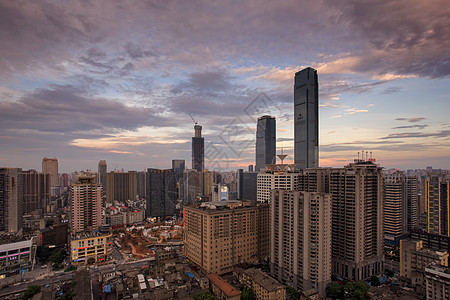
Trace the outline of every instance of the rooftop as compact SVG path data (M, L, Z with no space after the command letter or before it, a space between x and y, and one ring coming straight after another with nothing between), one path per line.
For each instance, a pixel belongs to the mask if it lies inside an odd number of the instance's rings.
M236 296L241 294L241 292L236 289L228 283L221 277L217 274L216 273L212 273L207 275L208 279L216 285L227 297L231 297Z
M244 274L251 276L253 280L265 289L269 291L273 291L278 289L280 288L284 288L284 285L283 285L273 278L269 276L265 273L257 269L252 268L244 271Z
M75 240L85 239L94 237L109 236L112 234L110 233L103 233L99 231L90 231L92 232L85 231L87 232L82 232L75 234L71 235L71 239L72 241Z
M0 252L4 252L19 249L24 248L28 248L32 246L33 242L33 238L29 239L31 240L28 240L17 242L6 244L0 245Z

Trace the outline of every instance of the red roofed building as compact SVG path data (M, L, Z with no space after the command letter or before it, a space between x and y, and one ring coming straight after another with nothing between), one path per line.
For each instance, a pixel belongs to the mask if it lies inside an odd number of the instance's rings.
M210 281L211 290L216 297L220 299L233 300L240 300L241 298L241 292L232 286L216 273L211 273L213 274L208 274L207 277Z

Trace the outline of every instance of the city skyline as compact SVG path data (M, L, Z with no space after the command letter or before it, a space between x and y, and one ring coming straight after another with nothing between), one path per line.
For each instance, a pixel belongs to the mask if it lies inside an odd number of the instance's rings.
M107 160L110 169L141 170L148 168L170 168L172 159L191 160L192 115L202 125L205 142L205 169L230 170L254 165L256 120L266 113L277 118L277 152L283 148L289 164L293 159L294 137L294 74L307 66L318 70L320 86L319 93L319 166L341 167L356 158L358 151L372 151L382 167L405 169L432 167L450 169L448 106L450 91L449 69L450 13L445 1L347 2L321 1L317 3L276 2L216 3L135 2L131 5L99 1L91 2L70 1L60 5L50 2L0 1L0 114L0 166L39 170L43 157L58 158L60 173L83 169L95 170L99 160Z

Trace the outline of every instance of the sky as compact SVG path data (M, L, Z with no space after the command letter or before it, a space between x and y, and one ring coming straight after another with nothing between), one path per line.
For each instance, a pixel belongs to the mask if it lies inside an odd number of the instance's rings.
M60 172L88 169L96 170L98 161L106 158L109 169L142 170L149 168L171 168L171 159L185 159L187 167L191 168L191 141L194 123L189 114L202 126L205 139L206 169L231 170L255 164L256 119L266 113L277 118L277 150L289 155L287 161L293 160L293 80L295 72L307 67L315 68L319 74L320 116L319 150L321 166L342 167L356 158L358 151L370 151L382 167L405 169L432 167L450 169L450 7L447 0L371 0L267 1L259 0L237 1L115 1L111 0L47 1L0 0L0 166L41 169L42 157L58 157Z

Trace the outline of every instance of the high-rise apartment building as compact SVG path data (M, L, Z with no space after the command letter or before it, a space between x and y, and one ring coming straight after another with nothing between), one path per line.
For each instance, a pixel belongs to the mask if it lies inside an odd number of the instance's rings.
M144 171L138 171L136 174L136 192L138 197L141 198L145 198L146 196L146 172Z
M408 231L414 228L418 228L419 226L419 185L417 176L406 176L406 188L407 210L407 227Z
M22 229L23 221L23 189L22 170L19 168L0 168L0 232L5 232L16 233Z
M197 207L191 206L184 207L184 246L185 256L207 273L225 274L232 271L234 266L239 263L255 263L269 257L269 205L248 206L249 202L233 201L224 201L222 202L206 202Z
M259 171L264 168L268 164L274 164L276 159L276 121L275 117L264 115L258 119L257 125L256 140L256 171L260 172Z
M193 138L192 136L192 169L194 169L200 172L204 171L204 139L202 136L202 126L196 124L194 127L195 131L195 134Z
M359 159L343 168L331 169L330 178L330 192L332 196L332 248L333 274L353 280L366 280L374 274L380 274L384 269L383 221L383 183L382 168L377 166L371 159L367 161Z
M98 172L97 174L99 183L102 184L103 191L106 191L106 184L107 178L106 180L107 168L107 164L106 160L100 160L98 163Z
M425 194L427 206L428 226L428 232L430 233L450 236L450 192L449 194L450 181L441 174L434 173L436 174L430 174L425 181Z
M58 160L55 158L50 158L44 157L42 163L42 173L45 174L50 174L50 187L54 187L59 185L58 170Z
M316 70L309 67L300 71L295 74L294 97L294 160L296 167L301 169L306 168L314 168L319 166L319 142L318 138L319 132L319 104L318 81L318 76Z
M72 183L70 186L70 197L71 213L70 217L72 234L73 233L96 230L101 225L102 221L101 213L102 193L102 185L96 182L94 177L79 177L76 183Z
M147 168L146 183L146 217L158 217L163 219L167 216L173 216L176 212L176 202L177 198L175 173L170 169L166 170Z
M331 202L331 194L286 190L271 190L272 198L270 208L270 233L271 237L270 256L270 263L271 275L281 281L301 290L316 289L321 297L325 297L325 288L331 280Z
M32 212L32 211L39 210L42 212L46 212L46 207L49 202L50 195L51 191L50 184L50 174L45 174L39 173L35 170L22 171L23 181L23 206L25 215Z
M406 186L406 175L401 171L395 170L394 172L390 171L384 175L384 210L383 215L384 233L385 237L397 237L407 232L407 209Z
M106 177L107 183L106 200L111 203L113 203L113 201L124 202L127 200L132 200L136 199L137 191L136 192L137 186L136 179L137 171L130 171L128 172L109 172Z

